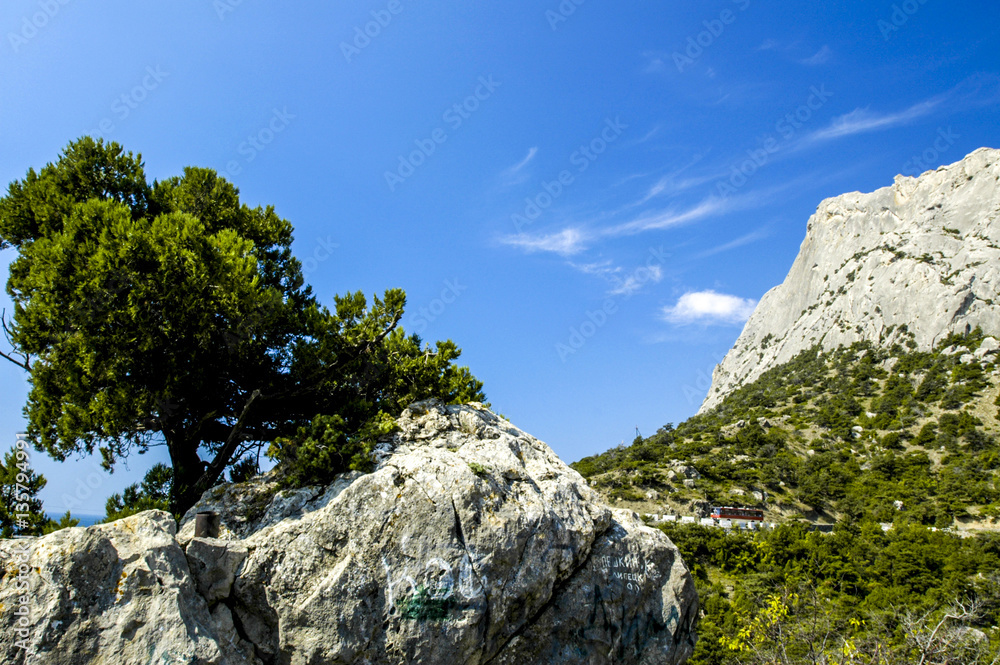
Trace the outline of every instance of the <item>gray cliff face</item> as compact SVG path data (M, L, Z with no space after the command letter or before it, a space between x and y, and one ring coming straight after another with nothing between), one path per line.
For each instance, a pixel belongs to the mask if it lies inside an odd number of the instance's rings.
M701 408L703 412L719 404L727 393L818 343L827 350L862 340L889 345L902 340L901 326L906 326L921 350L928 350L949 333L980 327L990 334L1000 330L1000 151L983 148L956 163L914 178L898 176L893 185L869 194L851 193L823 201L808 222L807 235L784 283L769 291L761 300L733 348L715 369L712 385Z
M274 483L266 476L249 483L214 488L186 515L178 534L166 513L148 512L104 526L65 530L30 542L28 583L33 604L30 638L38 663L385 664L394 663L506 665L545 663L622 664L683 663L693 650L697 602L693 582L675 547L661 532L647 527L630 512L607 509L577 473L563 464L547 446L478 405L452 407L430 402L411 406L399 421L401 432L380 446L378 468L372 474L347 474L328 487L314 487L273 495ZM223 524L218 538L194 538L194 513L206 509L218 510ZM4 663L25 663L11 633L17 619L4 610L0 649ZM18 577L9 567L0 583L0 603L9 608L16 602ZM0 540L4 556L21 544Z

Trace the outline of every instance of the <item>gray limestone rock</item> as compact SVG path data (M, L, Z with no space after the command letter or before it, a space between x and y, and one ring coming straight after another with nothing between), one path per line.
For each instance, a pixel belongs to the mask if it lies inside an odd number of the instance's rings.
M693 650L693 626L696 597L683 564L675 550L659 547L661 532L645 526L632 512L615 510L612 527L599 538L583 568L565 585L557 591L540 616L525 630L514 637L495 660L498 665L541 663L548 665L597 665L607 663L639 663L646 665L684 662Z
M904 341L903 326L910 330L920 350L928 350L948 335L980 327L989 334L1000 330L1000 151L986 148L975 151L960 162L922 174L919 178L898 176L893 185L869 194L850 193L823 201L808 223L806 237L785 281L764 295L733 348L714 371L712 385L700 411L704 412L719 404L726 394L817 344L827 350L865 340L886 345Z
M989 355L1000 353L1000 343L994 337L986 337L981 343L975 354L978 358L982 359Z
M224 599L228 598L239 567L246 558L248 553L247 549L240 541L226 541L209 538L193 538L186 547L185 554L198 591L210 605Z
M26 663L59 665L175 663L217 665L228 662L219 644L207 603L196 591L183 551L175 539L176 525L172 517L164 511L149 511L105 525L67 529L33 540L0 540L0 555L5 563L0 589L0 662L11 665ZM27 601L27 626L20 626L16 611L23 596Z
M27 543L27 590L33 602L28 642L38 655L30 662L83 665L169 663L280 665L354 664L497 665L555 663L680 665L693 651L697 601L693 582L675 547L660 531L647 527L633 513L606 508L582 478L545 445L479 405L453 406L429 401L411 406L399 420L400 431L379 445L375 472L345 474L330 485L279 493L275 474L210 490L184 518L179 535L169 514L151 511L107 525L63 530ZM0 639L4 662L24 664L24 655L15 644L17 615L1 612L5 630ZM216 510L221 522L220 538L193 538L195 513ZM2 607L15 607L20 593L17 567L9 562L0 584ZM0 552L13 562L21 542L0 540Z
M583 480L541 443L479 406L445 407L438 403L423 403L404 413L389 454L374 473L358 478L320 509L260 530L245 541L251 553L235 585L233 606L239 622L264 658L292 663L441 663L540 662L564 647L593 663L681 662L691 651L694 590L674 548L665 537L633 520L616 520ZM603 572L589 564L598 545L610 552L609 534L620 540L634 535L637 555L658 569L634 598L635 606L626 605L627 623L641 614L644 628L624 638L610 651L600 637L568 639L589 627L579 612L559 613L565 635L558 637L546 626L547 643L515 641L553 619L547 612L562 598L607 583ZM653 597L661 598L656 624ZM666 643L673 645L668 660L663 660Z

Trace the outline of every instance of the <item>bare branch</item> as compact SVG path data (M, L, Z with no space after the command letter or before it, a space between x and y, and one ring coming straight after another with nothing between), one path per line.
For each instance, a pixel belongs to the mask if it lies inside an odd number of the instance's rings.
M260 389L255 389L247 401L236 423L230 432L224 444L194 486L197 494L204 492L219 476L227 465L240 442L240 436L243 430L244 423L254 401L262 395Z
M26 371L31 371L30 360L30 355L16 351L17 346L14 342L12 328L8 323L6 319L6 310L4 309L0 314L0 326L8 343L13 349L10 354L0 351L1 356ZM24 360L17 360L12 356L19 356Z

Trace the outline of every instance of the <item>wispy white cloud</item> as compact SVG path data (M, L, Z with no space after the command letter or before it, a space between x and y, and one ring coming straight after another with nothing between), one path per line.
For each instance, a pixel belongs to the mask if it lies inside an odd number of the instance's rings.
M503 244L519 248L527 252L551 252L566 256L575 255L587 249L601 239L635 235L646 231L663 229L699 220L721 211L726 203L715 197L711 197L695 207L682 211L663 211L645 215L632 221L612 226L589 228L568 227L556 233L523 234L510 235L500 239Z
M750 233L718 246L706 250L695 255L695 258L704 258L737 248L767 237L770 233L767 228L760 228Z
M1000 77L989 75L974 75L964 80L948 91L895 113L875 113L866 108L860 108L834 119L829 126L804 137L796 148L800 148L824 141L871 132L889 129L904 125L934 113L940 108L944 108L953 113L963 109L994 105L1000 102Z
M570 261L568 262L571 267L585 274L606 277L609 275L621 272L621 268L614 265L610 258L602 261L587 263L577 263Z
M767 39L758 46L757 49L759 51L765 51L774 50L779 47L779 43L775 40L771 39Z
M710 150L703 153L698 153L685 165L662 177L650 187L646 194L636 202L630 204L625 208L630 208L642 205L653 199L666 194L673 194L713 181L722 175L718 173L680 179L679 176L693 167L703 160Z
M642 53L642 57L646 60L646 64L643 69L643 73L654 74L664 71L667 67L668 61L671 61L671 57L667 52L651 51L646 51Z
M502 238L501 242L510 246L516 247L530 253L539 252L550 252L566 256L571 256L579 253L587 248L589 237L584 231L574 228L567 228L555 233L535 235L525 234L512 235Z
M710 196L698 204L688 209L679 211L672 209L650 213L631 221L606 228L600 232L600 236L611 237L618 237L634 235L648 231L665 229L701 220L726 211L731 202L715 196Z
M538 147L531 147L525 157L518 163L504 170L500 176L505 185L511 185L518 184L525 181L528 177L528 173L522 173L523 169L529 165L538 153Z
M676 325L685 325L697 323L708 325L732 325L745 322L753 312L757 304L756 300L718 293L712 290L689 292L682 295L676 304L663 309L663 319Z
M657 124L648 131L643 136L631 141L627 141L624 145L626 147L634 147L646 143L658 135L661 129L661 125Z
M803 144L811 144L864 133L888 129L906 124L932 113L940 104L942 100L938 98L916 104L900 112L884 114L874 113L867 109L858 109L834 119L830 125L807 136L803 140Z
M509 169L508 170L513 173L519 172L523 168L534 159L538 152L538 147L531 147L528 152L524 159Z
M728 175L728 171L713 172L700 176L695 176L684 178L677 178L680 172L676 172L663 177L651 186L644 196L628 207L640 206L656 198L663 196L677 194L702 185L713 182Z
M614 296L624 295L630 296L641 290L644 287L649 284L659 283L663 277L663 271L660 265L643 266L622 278L614 275L611 279L614 285L609 291L607 295Z
M663 71L666 65L665 61L660 57L652 57L647 64L643 71L650 74L657 73Z
M559 232L532 234L521 233L500 238L503 244L519 248L527 252L551 252L566 256L579 254L603 239L627 237L653 231L657 231L693 223L729 212L755 208L765 204L777 193L786 189L791 185L782 185L776 188L746 192L738 196L723 198L713 195L706 198L694 206L680 210L673 208L646 213L627 222L603 227L568 227Z
M586 263L567 262L571 267L585 274L599 277L611 285L606 294L610 296L630 296L640 291L645 287L662 281L664 274L661 266L654 263L639 267L626 273L624 268L615 264L609 258L601 261Z
M830 61L833 55L833 52L828 45L824 45L817 53L812 56L801 61L802 64L809 66L816 66L825 64Z

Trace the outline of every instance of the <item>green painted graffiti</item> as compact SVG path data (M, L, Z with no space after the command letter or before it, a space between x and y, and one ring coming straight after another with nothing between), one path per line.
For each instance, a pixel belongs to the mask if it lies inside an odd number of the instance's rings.
M428 590L425 586L419 585L413 595L402 600L398 606L402 618L420 621L444 621L448 619L450 612L457 604L455 599L450 589L440 589L433 592Z

